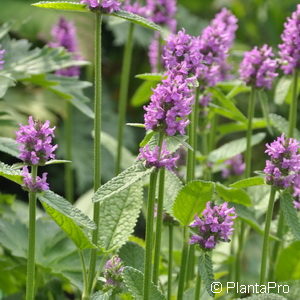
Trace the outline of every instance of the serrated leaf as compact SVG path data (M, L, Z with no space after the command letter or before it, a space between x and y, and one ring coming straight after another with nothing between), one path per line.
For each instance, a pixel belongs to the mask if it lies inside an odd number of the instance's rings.
M165 77L165 75L160 73L143 73L145 74L141 74L135 75L136 78L149 81L160 81L164 79Z
M280 133L284 133L287 137L288 136L289 126L289 122L283 117L279 115L275 114L270 114L270 119L272 124ZM299 140L300 138L300 133L297 128L294 128L294 134L295 138Z
M77 2L57 1L42 1L40 2L39 2L31 4L32 6L36 6L36 7L52 9L69 11L86 12L91 12L85 4L81 4Z
M213 265L212 263L211 254L207 252L202 252L199 258L199 269L202 281L203 281L206 288L206 290L211 297L214 297L215 295L212 291L212 284L214 281Z
M285 101L288 95L290 87L292 86L292 78L290 77L281 77L278 81L278 82L275 89L274 98L274 102L279 105L283 104Z
M141 182L139 182L132 185L126 189L100 202L99 242L99 246L105 250L103 251L109 252L119 248L127 242L130 235L132 234L141 210L143 198L143 190Z
M122 261L125 266L131 267L143 272L144 268L144 258L145 252L144 248L137 244L138 243L130 242L130 241L123 245L118 254Z
M157 84L157 81L144 81L136 90L130 101L131 105L135 107L139 107L149 102L151 96L153 92L153 88L155 88Z
M118 194L140 180L146 176L151 174L156 168L145 168L141 162L137 162L137 163L130 167L125 170L117 176L113 178L109 181L103 185L97 190L92 199L94 203L95 202L103 201L114 196Z
M214 182L199 181L193 181L189 183L180 190L175 200L172 210L172 214L182 225L186 226L190 224L193 220L195 215L200 213L205 209L206 203L212 199L214 191Z
M160 26L138 15L122 10L119 10L109 15L111 15L118 18L124 19L131 22L147 28L158 31L161 31L162 29Z
M23 184L22 176L20 171L13 168L13 167L2 162L0 162L0 176L1 176L18 184Z
M252 204L251 199L248 194L244 190L236 188L230 187L226 187L226 186L219 183L217 183L216 186L216 192L220 198L227 202L231 202L244 205L245 206L251 206Z
M19 157L19 153L18 144L14 139L4 137L0 137L0 151L4 152L5 153L9 154L17 158Z
M280 206L283 212L285 221L289 227L294 236L297 240L300 240L300 224L298 216L295 207L294 209L293 201L295 200L291 194L287 191L284 191L280 196Z
M246 149L246 138L242 138L227 143L223 145L217 149L212 151L208 156L208 160L215 163L218 162L222 162L235 156L245 151ZM251 146L258 144L265 138L266 134L264 133L259 133L252 136Z
M229 185L229 187L240 188L246 188L251 186L264 185L265 183L265 179L261 177L257 176L256 177L252 177L240 180L236 182Z
M133 268L129 267L125 267L123 273L123 279L126 286L134 298L139 300L143 299L143 286L144 276L142 272ZM164 300L166 299L163 295L153 283L150 283L150 291L149 300Z

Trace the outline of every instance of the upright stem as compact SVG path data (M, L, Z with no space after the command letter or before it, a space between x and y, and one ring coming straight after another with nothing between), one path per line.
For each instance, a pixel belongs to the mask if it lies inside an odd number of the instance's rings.
M143 295L144 295L143 299L148 300L150 296L150 286L152 274L152 255L153 237L154 209L157 179L158 175L158 171L156 169L150 176L149 190L148 195L147 215L146 232L146 248L145 253L144 272Z
M94 191L97 191L101 184L101 116L102 94L102 68L101 64L102 50L101 39L102 19L102 15L100 12L96 12L95 15L95 79L94 86L95 90L94 92L95 96L94 103L94 111L95 115L94 122L94 129L95 133L94 142ZM91 294L95 275L97 253L97 249L92 249L91 254L88 275L88 297ZM93 243L97 245L99 233L99 224L100 202L96 202L94 205L93 215L93 219L96 225L96 229L93 231L92 238Z
M67 107L67 116L65 122L65 130L66 152L66 159L72 161L72 147L73 127L73 123L72 106L70 103L66 103ZM71 163L67 163L66 165L65 163L65 191L66 199L71 203L75 202L74 201L74 185L73 168Z
M234 262L235 264L235 282L240 282L241 275L241 271L242 255L244 243L245 229L245 223L241 220L239 220L240 228L239 234L238 237L238 247L235 260ZM237 292L236 296L238 297L239 296L238 291L235 292Z
M260 284L262 285L266 283L267 262L269 254L268 255L269 247L269 240L270 228L272 219L274 204L275 200L276 190L273 186L271 190L269 201L268 209L266 217L265 226L264 236L262 254L261 266L260 279Z
M83 289L82 300L87 300L89 299L87 295L87 286L88 282L86 266L82 250L78 249L78 252L80 259L82 269L83 279Z
M133 40L134 24L130 22L128 34L127 39L124 50L123 60L120 90L119 105L118 136L117 153L115 171L116 175L120 174L121 169L122 155L122 151L124 135L124 128L125 124L126 110L128 95L129 81L131 65L132 57Z
M288 136L289 138L294 136L294 130L296 127L297 122L297 118L298 96L298 73L297 69L295 69L293 79L293 92L292 101L290 106L289 117L289 127Z
M196 281L195 294L194 300L195 298L195 300L199 300L200 299L201 287L201 280L200 271L198 270Z
M157 214L156 231L155 246L154 259L153 278L153 282L156 286L157 285L159 274L159 262L160 258L161 242L162 225L163 219L163 206L164 198L165 176L165 170L166 169L162 168L159 173L159 177L158 198Z
M171 300L172 294L172 280L173 256L173 224L169 224L169 239L168 256L168 300Z
M34 300L35 296L35 247L36 225L36 192L29 192L29 218L28 241L28 248L27 271L26 294L26 300ZM35 183L37 175L38 168L35 164L31 168L31 174L33 183Z

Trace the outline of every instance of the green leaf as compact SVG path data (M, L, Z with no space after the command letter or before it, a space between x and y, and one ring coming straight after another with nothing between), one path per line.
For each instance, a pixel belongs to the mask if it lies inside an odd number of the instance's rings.
M18 184L22 185L23 183L23 178L20 171L15 169L11 166L4 163L0 161L0 176L1 176Z
M148 103L153 92L153 90L152 89L156 87L157 83L157 81L144 81L137 89L134 94L130 102L132 106L137 107L139 107L147 103Z
M264 185L265 183L265 182L264 178L257 176L256 177L252 177L240 180L236 182L229 185L229 187L240 188L246 188L251 186Z
M149 81L162 81L165 77L165 75L160 73L143 73L145 74L141 74L135 75L135 79L136 78Z
M52 160L48 161L44 164L47 165L60 164L71 163L71 161L67 160Z
M276 279L279 281L283 281L300 279L300 241L296 241L291 244L287 247L282 250L279 256L278 261L278 262L275 269Z
M118 194L143 178L153 172L155 168L145 168L141 162L137 162L137 163L130 167L125 170L117 176L113 178L98 189L94 195L92 200L95 202L103 201L114 196Z
M112 292L111 290L106 292L100 291L99 291L92 295L92 296L91 300L110 300L111 298Z
M10 138L0 137L0 151L4 152L5 153L9 154L17 158L19 158L19 153L18 144L15 140Z
M99 244L99 246L107 252L111 252L111 251L119 248L127 242L130 235L132 234L141 210L143 199L143 190L141 182L138 182L110 197L100 202Z
M121 248L118 254L125 266L131 267L136 269L142 272L144 271L144 260L145 252L144 248L139 245L136 243L129 241Z
M127 127L128 126L139 128L145 128L145 124L141 123L126 123Z
M142 147L146 146L151 139L155 134L157 132L150 130L152 131L147 132L144 138L140 143L139 146Z
M143 286L144 276L142 272L133 268L129 267L125 267L123 273L123 279L126 286L134 298L139 300L143 299ZM149 300L164 300L166 299L163 295L153 283L151 281L150 286L150 293Z
M269 131L271 135L275 135L273 133L272 126L270 118L270 112L268 95L267 95L266 91L262 90L258 90L260 91L257 91L258 98L259 98L263 114L264 119L266 120L267 124L268 131Z
M192 181L182 188L179 192L175 200L172 211L172 214L182 225L187 226L193 221L195 214L201 214L205 207L206 203L212 199L214 191L214 183L210 182L202 181Z
M247 193L244 190L236 188L231 187L227 187L219 183L217 183L216 186L216 191L219 197L223 199L223 200L227 202L231 202L244 205L245 206L252 206L251 199Z
M40 2L39 2L31 4L33 6L37 6L35 7L62 10L68 11L87 12L91 12L85 4L81 4L77 2L57 1L42 1Z
M274 97L274 102L279 105L283 104L285 101L288 95L290 87L292 86L292 78L290 77L281 77L278 81L277 85L276 85Z
M242 138L227 143L216 149L211 152L208 157L208 160L215 163L218 162L222 162L235 156L245 151L246 149L246 138ZM266 134L264 133L259 133L252 136L251 146L258 144L265 138Z
M280 206L283 212L285 221L286 223L289 227L294 236L297 240L300 240L300 224L298 216L296 210L293 205L293 201L295 200L291 194L287 191L284 191L280 196Z
M240 298L236 300L246 300L244 299L249 300L286 300L288 299L280 295L276 294L261 294L259 295L254 295L250 297L247 297L242 299Z
M288 136L289 126L289 122L283 117L279 115L275 114L270 114L270 117L272 125L281 133L283 133L287 136ZM299 140L300 138L300 133L296 127L294 130L294 134L295 138Z
M162 30L162 28L156 24L138 15L122 10L118 11L117 11L111 14L109 15L111 15L118 18L124 19L131 22L139 25L153 30L160 31Z
M211 253L206 252L202 252L199 258L199 269L202 281L203 281L206 288L206 290L211 297L214 297L215 295L212 291L212 283L214 282L213 263L212 265Z

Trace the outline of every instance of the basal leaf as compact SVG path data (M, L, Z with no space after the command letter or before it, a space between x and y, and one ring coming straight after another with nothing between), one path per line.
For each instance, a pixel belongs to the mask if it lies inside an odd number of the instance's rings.
M143 299L143 286L144 276L142 272L133 268L129 267L125 267L123 273L123 279L126 286L131 294L134 298L139 300ZM153 283L151 283L150 286L150 291L149 300L164 300L166 299L163 295Z
M162 74L160 73L144 73L146 74L141 74L135 75L136 78L149 81L160 81L164 79L166 77Z
M252 204L251 199L247 193L243 190L238 188L228 187L225 186L219 183L217 183L216 186L216 191L219 197L223 199L223 200L227 202L231 202L244 205L245 206L251 206Z
M125 266L131 267L143 272L144 268L144 258L145 252L144 248L139 245L136 243L130 241L123 245L118 254Z
M151 96L153 92L153 90L152 89L156 87L157 83L157 81L144 81L137 89L132 97L131 101L130 102L132 106L137 107L141 106L149 102Z
M287 191L284 191L280 196L280 206L283 212L285 221L289 227L294 236L297 240L300 240L300 224L298 216L293 204L294 199L292 195Z
M4 137L0 137L0 151L4 152L13 156L17 158L19 157L19 153L18 144L14 139Z
M119 248L126 243L129 237L133 232L135 226L140 213L143 199L143 190L141 182L139 182L134 184L114 195L101 201L100 205L99 242L99 246L108 252Z
M229 185L229 187L240 188L246 188L251 186L264 185L265 183L265 182L264 178L257 176L256 177L252 177L240 180L236 182Z
M103 201L114 196L118 194L146 176L153 172L155 168L145 168L141 162L137 162L137 163L130 167L125 170L117 176L113 178L109 181L100 187L94 195L93 198L93 202Z
M202 181L193 181L189 183L180 190L175 200L172 211L172 214L182 225L187 226L193 221L195 214L201 214L205 207L207 202L211 200L214 192L214 183L210 182Z
M81 4L78 2L57 1L56 1L43 1L39 2L31 4L32 6L36 6L36 7L52 9L70 11L84 12L88 12L90 11L86 5L85 4Z
M206 288L206 290L210 296L214 297L215 295L212 291L212 283L214 282L213 263L212 265L211 253L206 252L202 252L199 258L199 268L200 274Z
M2 162L0 162L0 176L7 178L7 179L12 181L21 185L23 183L22 176L20 171L13 168L13 167Z

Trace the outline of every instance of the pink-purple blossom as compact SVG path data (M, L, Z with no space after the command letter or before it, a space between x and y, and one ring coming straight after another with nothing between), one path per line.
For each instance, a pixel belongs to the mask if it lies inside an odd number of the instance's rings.
M266 161L266 165L264 171L266 175L266 180L268 184L275 186L279 188L287 188L293 186L298 174L300 170L300 156L298 152L300 144L296 139L290 138L286 138L284 134L283 134L270 144L266 144L267 150L265 151L271 159Z
M291 74L296 69L300 68L300 37L299 39L300 33L300 4L298 4L295 12L293 12L292 16L288 18L284 26L284 30L281 36L282 42L279 46L280 51L279 54L281 58L282 62L281 67L285 74Z
M227 178L233 175L242 175L245 170L245 163L244 163L242 154L239 154L225 161L225 166L222 171L222 176L223 178Z
M271 47L265 45L260 48L256 47L250 51L245 52L244 58L240 66L240 74L241 78L246 84L256 88L262 88L271 89L274 79L278 76L277 69L277 62L274 58L274 54Z
M123 8L124 10L141 16L145 17L147 8L146 7L141 5L138 0L125 0L123 4Z
M163 143L162 147L156 146L152 148L148 145L140 149L140 153L138 157L139 160L144 160L145 162L146 167L148 167L165 168L169 170L173 170L176 166L176 163L179 158L179 154L172 154L168 151L165 143Z
M111 287L113 288L118 287L118 286L122 281L122 273L124 269L122 261L118 256L114 256L106 262L104 269L104 277L106 281L105 283L107 287Z
M196 244L200 246L203 250L211 250L215 248L217 244L221 241L226 242L230 241L229 239L232 234L234 229L233 227L234 223L233 221L237 216L234 208L229 208L227 202L220 205L215 205L211 202L207 202L206 208L203 212L202 216L195 216L195 221L189 226L194 229L195 234L192 235L190 239L190 244Z
M4 69L3 68L4 62L5 64L4 57L6 51L3 49L1 49L0 52L0 70Z
M119 1L115 0L101 0L101 2L98 1L100 0L81 0L81 2L79 3L86 4L87 4L91 10L97 9L99 8L105 12L106 13L112 13L120 10L121 6L121 4Z
M151 68L151 72L154 73L160 72L159 71L159 67L162 61L160 54L160 43L159 38L160 40L160 34L156 32L149 46L148 53L149 60Z
M31 115L28 120L28 125L20 125L19 129L16 133L16 140L19 144L20 156L18 157L27 164L32 165L42 165L46 163L49 159L54 159L55 157L54 151L56 150L57 146L52 144L53 140L55 127L51 128L49 120L44 123L38 121L34 121Z
M49 190L49 185L47 182L47 173L43 173L42 176L42 177L37 176L34 182L31 174L29 173L28 168L27 166L24 166L22 170L23 181L23 185L24 189L30 192L40 192L44 191Z
M294 180L293 189L293 195L295 199L293 203L294 203L295 210L296 209L300 211L300 174L296 176Z

